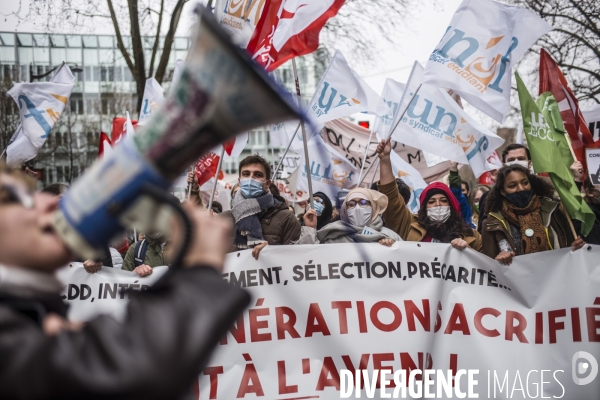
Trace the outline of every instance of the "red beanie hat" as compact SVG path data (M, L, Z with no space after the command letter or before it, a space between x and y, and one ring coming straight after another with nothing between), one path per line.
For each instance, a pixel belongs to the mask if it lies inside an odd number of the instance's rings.
M449 187L445 184L441 182L433 182L426 187L420 194L420 204L422 208L425 202L432 196L440 192L440 191L444 193L448 199L451 207L456 211L460 217L461 212L459 203Z

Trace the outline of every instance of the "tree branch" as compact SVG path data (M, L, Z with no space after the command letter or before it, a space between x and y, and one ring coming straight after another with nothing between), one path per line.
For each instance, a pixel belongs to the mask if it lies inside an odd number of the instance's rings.
M161 0L159 17L158 22L154 44L153 46L151 59L149 69L149 76L153 75L155 59L159 44L161 27L162 25L162 20L164 9L164 0Z
M107 4L109 9L112 22L115 30L115 34L117 39L117 46L121 52L124 58L127 65L135 79L136 79L136 71L135 66L124 44L117 19L112 2L112 0L107 0Z
M168 31L164 42L163 49L158 67L155 76L156 80L160 83L162 83L164 78L170 55L171 49L173 44L175 32L178 25L183 7L187 0L178 0L174 8L171 18Z

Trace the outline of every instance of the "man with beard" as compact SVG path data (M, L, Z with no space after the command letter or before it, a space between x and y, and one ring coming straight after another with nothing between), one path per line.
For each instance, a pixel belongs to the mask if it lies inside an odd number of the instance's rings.
M481 253L482 247L481 237L478 232L470 228L462 218L458 202L447 185L439 182L432 183L425 188L420 196L420 209L417 215L411 213L399 192L394 176L390 159L391 145L389 141L382 140L376 149L380 159L380 180L377 185L379 191L388 197L388 206L383 215L387 227L397 233L402 239L407 241L441 243L449 243L457 249L463 249L469 247Z

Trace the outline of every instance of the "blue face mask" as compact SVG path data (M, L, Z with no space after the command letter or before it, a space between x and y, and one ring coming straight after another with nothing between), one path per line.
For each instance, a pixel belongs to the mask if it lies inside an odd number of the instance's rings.
M317 216L321 216L324 209L325 208L323 204L316 201L313 201L314 207L315 213L316 211Z
M259 181L251 178L248 178L240 180L240 190L244 198L256 198L264 193L263 186L264 182Z

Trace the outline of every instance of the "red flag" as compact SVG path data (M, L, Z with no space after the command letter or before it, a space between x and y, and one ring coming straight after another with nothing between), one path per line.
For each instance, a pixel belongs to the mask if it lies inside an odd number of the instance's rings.
M125 127L126 117L117 117L113 119L112 128L111 139L112 143L116 144L120 141L126 130ZM138 122L137 120L132 120L132 124L135 128Z
M346 0L272 0L264 6L263 12L246 49L259 65L263 65L268 72L272 71L288 60L298 56L308 54L316 50L319 44L319 33L327 21L337 13Z
M216 175L217 170L220 156L213 152L209 152L197 161L195 167L195 171L199 186L201 186Z
M102 132L100 134L100 139L98 149L98 158L101 158L105 152L108 153L111 149L112 151L112 144L110 139L106 133Z
M540 75L539 92L540 95L545 92L551 92L558 104L564 124L572 143L573 151L577 159L585 166L585 147L595 147L600 144L595 144L592 136L580 110L578 101L570 88L566 79L559 67L552 57L543 49L541 49L540 56L540 64L539 71Z

